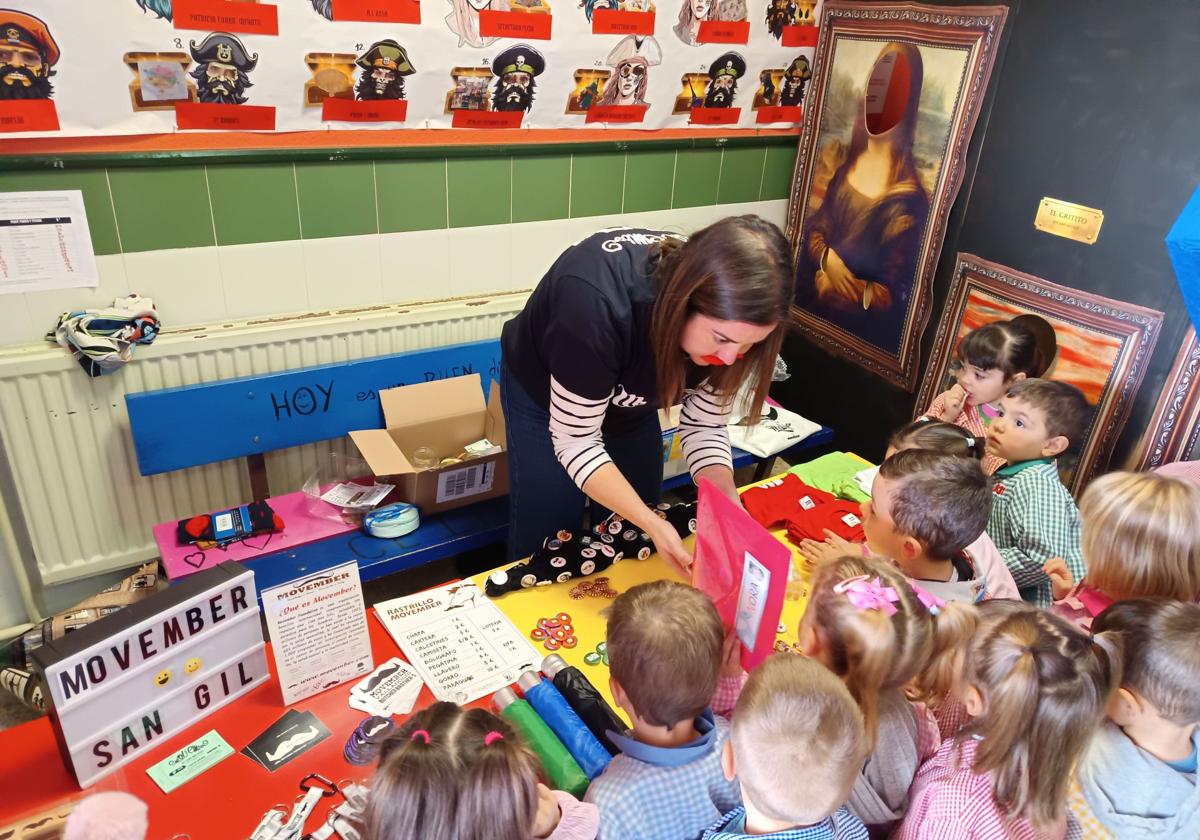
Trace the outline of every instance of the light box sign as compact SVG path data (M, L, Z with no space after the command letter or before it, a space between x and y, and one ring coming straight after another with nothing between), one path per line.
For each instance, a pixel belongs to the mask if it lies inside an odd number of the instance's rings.
M229 562L204 571L173 587L40 648L32 653L49 701L61 749L81 788L89 785L269 678L253 573Z

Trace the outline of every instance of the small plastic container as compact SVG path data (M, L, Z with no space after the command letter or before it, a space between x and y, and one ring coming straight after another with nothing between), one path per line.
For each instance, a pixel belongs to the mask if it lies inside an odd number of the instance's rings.
M360 458L333 451L329 451L322 456L317 468L310 472L302 486L305 497L305 507L308 515L339 522L360 523L364 514L372 508L354 507L344 507L330 503L320 497L338 485L349 484L368 490L378 485L368 464Z
M433 468L439 465L440 459L436 451L429 447L423 446L416 448L411 454L410 462L415 469L422 470Z

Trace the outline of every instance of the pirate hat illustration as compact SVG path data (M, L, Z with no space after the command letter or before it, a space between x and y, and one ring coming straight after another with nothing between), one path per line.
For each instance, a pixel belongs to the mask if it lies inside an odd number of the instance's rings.
M503 51L495 58L492 64L492 72L499 77L515 72L523 72L535 77L543 72L545 65L543 56L536 50L525 44L518 44Z
M45 65L54 66L60 58L60 51L46 24L38 18L28 14L9 9L0 9L0 43L12 47L26 47L34 50L42 56Z
M806 77L810 72L810 65L808 59L802 55L795 58L787 68L787 75L799 74Z
M662 51L656 39L652 36L640 36L628 35L619 42L606 57L606 64L615 68L622 62L637 58L643 59L648 66L656 66L662 62Z
M413 74L415 69L409 60L406 50L395 41L390 39L386 39L375 43L361 56L357 59L356 64L367 71L381 68L394 71L397 75L406 76Z
M233 66L239 71L245 73L253 70L257 64L258 54L250 55L237 36L222 32L210 33L198 46L194 41L188 42L192 59L199 65L215 62Z
M710 66L708 73L709 77L714 80L722 76L732 76L735 80L744 75L746 70L746 62L740 55L734 52L728 52L718 57Z

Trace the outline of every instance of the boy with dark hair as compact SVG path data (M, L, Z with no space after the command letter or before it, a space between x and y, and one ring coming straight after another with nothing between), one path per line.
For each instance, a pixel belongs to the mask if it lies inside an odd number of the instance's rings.
M929 450L911 449L895 453L882 464L873 485L872 499L862 505L863 529L870 552L891 559L906 576L943 601L977 602L988 597L988 581L964 551L984 530L992 502L987 479L977 461Z
M993 505L987 529L1019 587L1023 600L1047 609L1053 603L1051 580L1044 567L1052 558L1062 558L1075 580L1082 580L1086 572L1080 545L1081 534L1078 507L1060 479L1056 458L1081 438L1090 414L1090 407L1080 390L1063 382L1039 379L1025 379L1014 383L997 405L997 414L988 431L987 452L1008 462L993 475Z

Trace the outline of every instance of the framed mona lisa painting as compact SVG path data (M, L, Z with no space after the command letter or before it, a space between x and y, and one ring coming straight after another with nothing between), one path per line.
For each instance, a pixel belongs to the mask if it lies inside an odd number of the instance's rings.
M1007 13L1005 7L951 7L830 0L822 9L821 29L792 183L787 225L797 264L796 316L800 329L818 343L911 391L917 379L919 339L930 315L932 279L945 231L946 218L962 180L966 150L994 62L997 41Z

